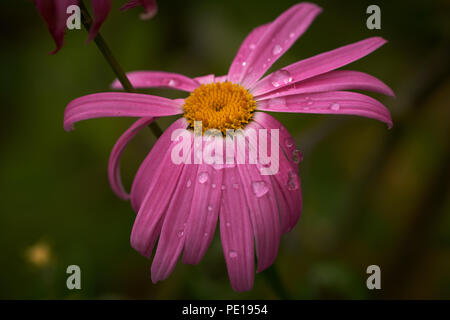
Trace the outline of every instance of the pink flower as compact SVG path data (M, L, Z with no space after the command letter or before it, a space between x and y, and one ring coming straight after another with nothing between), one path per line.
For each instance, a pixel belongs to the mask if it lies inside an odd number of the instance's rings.
M301 213L302 203L298 166L301 156L295 149L294 141L284 126L273 117L261 111L300 113L357 115L379 120L392 126L391 114L380 102L368 96L346 90L368 90L393 96L392 90L379 80L362 72L337 69L365 56L387 42L379 37L369 38L295 63L264 77L267 70L306 30L321 10L317 5L302 2L290 8L272 22L254 29L243 42L226 75L218 77L211 75L191 79L185 76L168 72L143 71L133 72L128 75L133 85L138 88L165 87L190 92L189 98L172 100L151 95L131 93L98 93L76 99L69 104L65 112L64 128L71 131L75 122L91 118L124 116L140 118L120 137L112 151L109 164L109 178L113 191L124 200L130 198L137 215L131 235L131 245L144 256L150 257L159 236L159 240L151 269L151 278L155 282L168 278L183 250L182 262L196 265L202 258L211 242L218 219L224 254L232 287L238 292L252 289L254 278L254 249L258 259L257 272L262 271L271 265L276 258L281 234L288 232L295 226ZM171 139L174 130L191 128L194 120L200 120L208 126L220 129L241 127L245 131L252 129L279 129L280 153L279 171L273 175L261 175L258 164L241 164L216 168L209 164L174 164L170 156L178 142ZM120 157L125 147L136 134L156 118L177 114L184 116L172 124L158 140L138 170L129 196L122 186L119 170ZM119 89L120 85L116 80L112 87ZM194 135L190 130L190 144Z
M55 41L57 48L51 53L53 54L59 51L63 45L64 35L66 28L66 23L69 16L67 12L67 8L72 5L77 5L80 0L33 0L34 3L38 11L46 23L50 33ZM94 15L94 20L88 36L88 42L94 39L98 33L100 28L110 12L112 0L91 0L92 7ZM120 9L123 10L135 7L141 4L144 8L146 13L142 15L142 18L148 19L154 16L157 10L156 0L131 0Z

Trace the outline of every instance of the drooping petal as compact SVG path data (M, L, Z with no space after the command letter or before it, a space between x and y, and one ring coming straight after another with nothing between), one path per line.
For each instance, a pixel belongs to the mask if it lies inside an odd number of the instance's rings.
M137 71L133 72L127 73L127 76L134 88L165 88L176 89L184 91L191 92L199 86L198 82L183 75L178 74L174 73L154 71ZM114 89L122 89L121 83L117 79L113 82L112 87Z
M176 164L172 161L172 150L178 142L173 142L168 145L163 157L159 157L161 164L151 176L145 177L149 182L145 197L140 207L134 223L131 235L131 243L132 247L146 257L150 256L157 238L161 231L169 206L173 203L179 201L173 197L180 177L185 165L184 162ZM189 156L186 153L185 157Z
M150 19L156 15L158 9L157 6L156 0L130 0L124 5L119 9L121 10L125 10L130 9L136 7L140 5L144 7L145 13L144 13L140 15L141 19L145 20Z
M368 96L354 92L338 91L331 91L331 92L307 94L290 95L288 96L270 99L266 99L258 101L258 109L267 111L278 112L304 113L323 114L329 114L356 115L374 119L384 122L390 127L392 127L392 120L389 110L382 104L378 101Z
M385 84L380 80L368 74L359 71L339 70L334 70L287 86L260 96L256 96L255 99L267 99L289 95L309 93L323 92L345 90L365 90L380 93L391 96L394 96L393 91Z
M268 75L262 79L252 88L252 92L256 97L292 84L333 70L346 65L363 57L369 54L387 42L381 37L373 37L361 41L332 50L295 63ZM280 76L285 78L280 80Z
M300 178L298 174L298 164L302 158L301 152L296 149L295 141L284 126L275 118L265 113L260 112L256 112L254 116L254 121L252 125L258 128L268 130L268 136L272 135L272 130L278 130L280 151L279 160L279 171L270 176L273 188L279 209L280 216L281 232L284 233L289 232L297 223L302 210L302 199Z
M236 168L225 168L223 179L223 184L225 187L222 194L223 199L220 212L220 230L222 246L225 259L232 288L237 292L247 291L252 288L254 280L254 245L252 225L251 225L249 208L247 206L245 196L242 191L243 186Z
M64 34L66 27L66 23L68 16L66 11L69 6L77 4L79 0L60 0L56 1L52 0L33 0L38 11L47 24L48 29L56 44L56 49L49 54L53 54L59 51L63 45L64 39Z
M151 278L154 283L166 279L174 269L178 259L185 244L186 240L188 220L190 217L190 208L193 201L194 189L194 185L197 178L198 168L198 164L185 164L172 198L168 207L164 220L156 251L151 268Z
M123 153L125 149L128 144L136 135L140 130L148 125L154 121L154 118L141 118L134 123L129 129L125 131L115 144L111 152L108 165L108 176L111 187L115 194L120 198L126 200L130 197L125 190L122 183L120 173L120 160Z
M233 78L239 79L238 83L247 88L251 88L279 57L285 53L291 46L307 29L317 15L321 12L321 8L311 3L300 3L283 12L278 18L268 25L260 36L260 40L256 43L256 47L249 56L248 60L241 70L240 77L233 73Z
M183 255L183 263L190 264L196 264L200 262L209 246L213 238L217 222L221 201L221 192L223 170L216 170L211 164L202 163L199 167L197 177L192 183L192 188L195 189L189 216L186 227L185 238L185 247Z
M64 127L66 131L74 130L73 124L78 121L95 118L106 117L158 117L178 114L182 113L180 102L160 97L143 94L129 93L110 93L100 93L84 96L71 101L66 108L64 115Z
M92 7L93 11L93 15L94 17L92 25L89 31L88 39L87 42L89 42L94 39L97 35L98 33L100 28L108 16L109 13L111 9L112 1L110 0L91 0Z

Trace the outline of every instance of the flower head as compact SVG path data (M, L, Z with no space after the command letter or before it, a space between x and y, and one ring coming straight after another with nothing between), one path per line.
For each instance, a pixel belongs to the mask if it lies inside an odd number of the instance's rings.
M77 5L80 0L33 0L34 3L38 11L46 23L50 33L52 36L57 46L55 50L51 52L52 54L57 52L63 47L64 36L67 20L69 16L67 9L72 5ZM98 33L100 28L107 17L111 9L112 0L91 0L92 7L94 14L94 20L88 36L88 42L94 39ZM131 0L120 9L123 10L133 8L139 5L143 6L145 10L145 14L142 15L142 18L148 19L154 16L157 10L156 0Z
M120 198L129 199L137 215L131 235L131 245L145 257L150 257L156 242L159 239L151 270L153 282L168 278L181 254L183 263L196 264L201 260L211 242L218 220L223 250L232 287L236 292L252 289L254 278L254 249L258 260L257 272L262 271L271 265L276 258L281 234L288 232L295 226L301 213L302 203L298 164L302 157L295 145L294 140L283 125L273 117L261 111L304 113L358 115L379 120L392 126L390 112L378 101L365 95L346 90L366 90L392 95L392 90L379 80L363 72L335 70L373 52L387 41L374 37L297 62L264 77L267 70L305 31L321 10L318 6L308 3L300 3L290 8L273 21L253 30L241 45L227 75L218 77L209 75L192 79L182 75L164 72L144 71L133 72L128 75L134 87L165 87L189 92L188 98L172 100L151 95L131 93L98 93L76 99L69 104L65 112L64 127L71 131L75 122L89 118L124 116L140 118L118 140L112 151L109 164L109 177L112 188ZM176 114L184 115L168 128L158 140L139 168L129 195L120 181L119 164L122 151L137 132L158 117ZM209 128L219 130L217 140L223 143L214 151L221 156L222 147L231 143L233 152L230 162L226 149L226 161L219 163L197 162L195 124L201 121L200 136L205 136ZM265 171L272 162L258 160L252 163L252 155L260 155L265 153L278 156L278 166ZM184 149L181 156L185 161L173 162L173 154L179 154L180 139L191 148ZM228 130L240 130L244 143L244 148L239 149L238 134L229 135ZM270 138L271 143L262 148L259 144L261 137ZM199 140L204 154L211 140ZM120 84L116 80L112 87L120 89ZM238 161L241 156L245 159L244 164Z

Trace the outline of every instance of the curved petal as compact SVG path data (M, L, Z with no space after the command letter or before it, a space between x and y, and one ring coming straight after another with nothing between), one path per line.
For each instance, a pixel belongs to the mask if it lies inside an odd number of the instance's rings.
M60 0L56 1L42 0L33 0L37 9L39 13L45 21L48 29L56 44L56 49L49 54L53 54L59 51L63 45L64 37L64 33L66 28L67 14L66 10L70 5L74 5L78 3L78 0Z
M246 203L245 195L239 191L243 186L236 168L225 168L223 179L223 199L220 211L220 231L223 251L226 262L231 285L234 290L240 292L249 290L253 287L254 277L254 253L253 232L250 217L250 213Z
M146 194L152 183L156 178L156 174L160 167L164 165L162 157L167 152L168 146L170 146L172 142L172 134L179 129L186 129L188 125L185 118L180 118L169 126L163 133L162 135L156 142L140 166L134 178L130 194L131 203L134 210L138 213Z
M151 276L153 283L166 279L172 273L183 248L188 244L185 244L187 232L186 227L190 218L190 206L193 200L194 190L194 184L197 178L198 164L185 164L177 186L173 194L172 200L169 205L164 220L154 259L151 268Z
M198 176L193 185L195 189L189 216L186 227L185 247L183 255L183 263L190 264L196 264L200 262L209 246L213 238L217 222L221 200L221 191L223 170L215 170L212 165L203 163L199 167L198 172Z
M307 29L317 15L321 12L321 8L311 3L300 3L283 12L278 18L268 25L256 44L255 48L248 58L241 70L238 83L247 88L251 88L279 57L285 53L291 46ZM233 77L237 77L233 72Z
M112 1L110 0L91 0L94 18L93 23L89 31L88 40L87 39L88 42L94 39L97 35L101 26L106 19L111 9Z
M108 165L108 176L111 187L115 194L120 198L126 200L130 197L125 190L122 183L120 173L120 160L122 155L125 148L128 144L136 135L140 130L148 125L153 122L155 118L141 118L134 123L130 128L125 131L117 141L114 146L111 152Z
M281 233L289 232L297 223L302 210L302 199L300 178L298 174L298 163L302 160L302 155L296 148L294 140L285 127L275 118L265 113L260 112L256 112L254 116L254 121L251 125L269 130L269 136L273 129L277 129L279 133L280 148L279 169L277 173L270 176L277 201L280 215Z
M160 97L142 94L130 93L97 93L78 98L70 102L66 108L64 115L64 127L67 132L74 129L73 124L78 121L95 118L106 117L117 117L121 116L130 117L158 117L178 114L182 113L180 102Z
M331 91L331 92L307 94L290 95L288 96L258 101L258 109L267 111L280 112L305 113L324 114L337 114L356 115L374 119L384 122L391 128L392 126L392 120L389 110L382 104L378 101L368 96L354 92L338 91Z
M178 74L174 73L155 71L136 71L128 73L127 72L127 76L134 88L165 88L176 89L184 91L191 92L199 86L198 82L183 75ZM114 89L121 89L123 88L120 82L117 79L113 82L112 87Z
M150 19L156 15L157 11L157 5L156 0L130 0L124 5L119 9L121 10L125 10L130 9L136 7L140 5L144 7L145 13L140 15L141 19L145 20Z
M144 178L149 181L148 188L144 185L146 194L138 213L134 223L131 235L131 243L132 247L146 257L150 256L157 238L161 231L165 216L171 203L176 202L171 200L176 189L179 178L184 168L184 162L177 164L173 163L172 158L172 150L177 143L172 143L167 146L165 153L159 155L159 159L161 164L152 175Z
M373 37L329 51L295 63L268 75L256 83L255 87L251 88L254 95L257 96L279 89L286 86L333 70L346 65L363 57L369 54L387 42L381 37ZM281 77L287 78L282 81L279 81Z
M394 96L393 91L385 84L380 80L368 74L359 71L339 70L334 70L287 86L260 96L256 96L255 99L268 99L282 96L298 94L322 92L345 90L365 90L380 93L391 96Z

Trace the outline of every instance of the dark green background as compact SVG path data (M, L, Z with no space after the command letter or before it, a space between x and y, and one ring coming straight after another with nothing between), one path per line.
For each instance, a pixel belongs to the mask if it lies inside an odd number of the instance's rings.
M349 116L305 115L277 115L295 137L298 148L305 153L300 167L304 200L303 216L294 230L283 237L275 265L291 298L450 298L450 237L449 156L450 150L449 1L402 1L368 2L356 1L316 1L324 10L301 39L273 66L272 70L313 55L372 36L383 36L390 42L374 53L345 68L367 72L387 82L397 94L397 99L376 95L392 112L395 127L391 130L377 121ZM93 43L86 44L85 30L67 32L64 48L54 56L46 54L55 47L43 22L30 1L1 0L1 75L0 238L0 298L64 298L151 298L166 299L277 298L263 274L257 274L253 291L239 294L231 290L218 235L199 266L178 265L169 279L154 286L149 277L150 262L130 248L129 237L135 215L128 203L117 199L109 188L106 169L109 153L116 140L134 119L101 119L81 122L72 133L64 132L62 125L64 107L73 99L90 93L107 91L114 76ZM125 70L161 70L181 73L192 77L210 73L225 74L241 42L252 28L272 20L296 2L286 0L268 1L258 0L200 1L159 0L159 14L150 21L138 20L140 9L119 13L118 8L125 1L115 1L113 10L101 31ZM126 186L130 185L135 171L155 140L145 129L131 144L124 155L122 172ZM373 293L366 288L366 267L372 264L380 265L382 273L382 290ZM66 287L66 267L73 263L82 268L82 291L69 291ZM365 25L367 5L378 3L382 11L382 30L368 30ZM30 249L48 248L49 259L40 264L30 261ZM165 90L148 90L153 94L182 98L186 95ZM174 118L158 121L165 129Z

